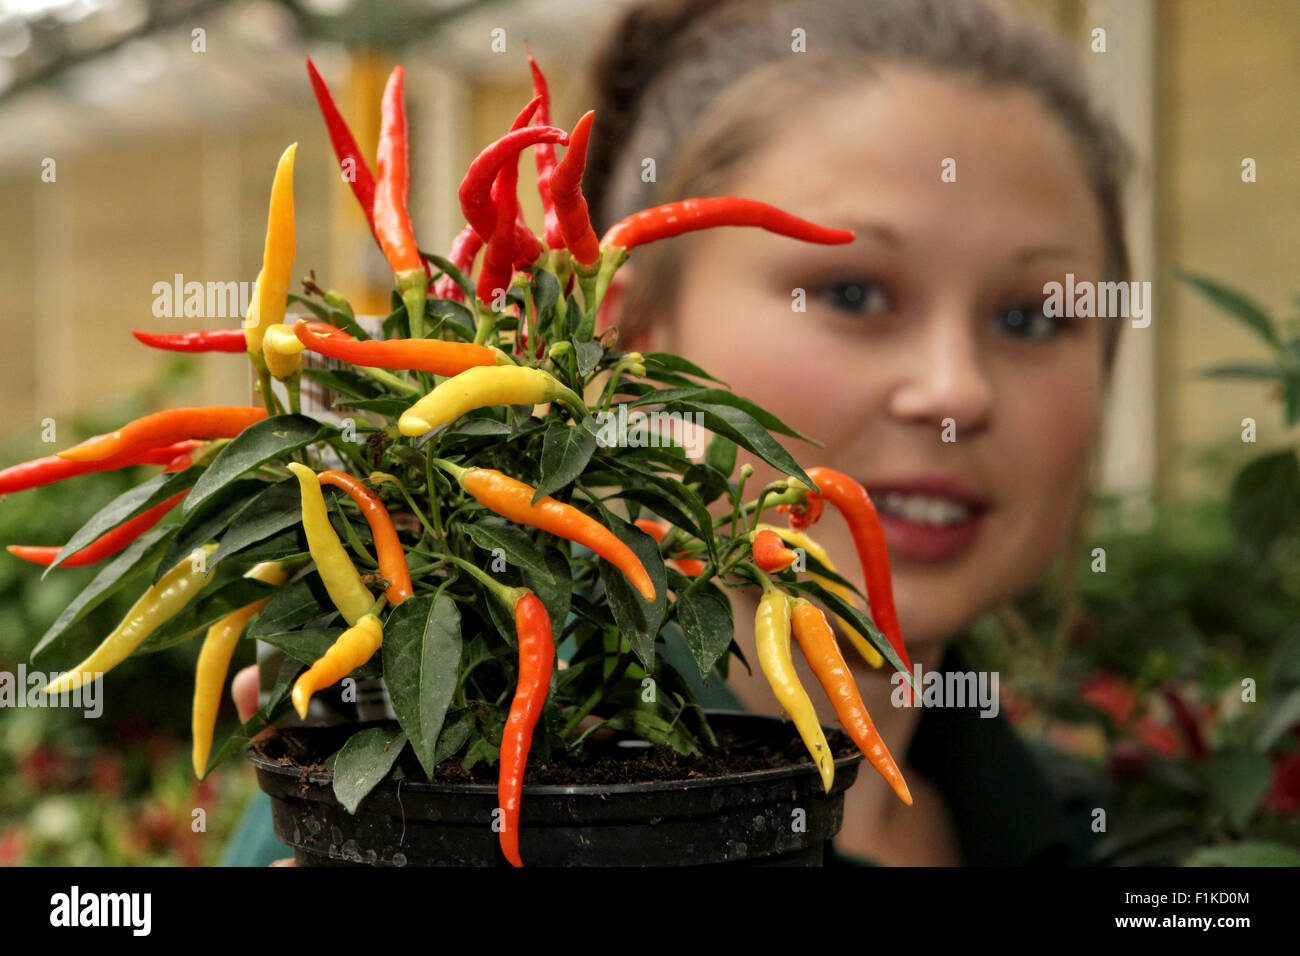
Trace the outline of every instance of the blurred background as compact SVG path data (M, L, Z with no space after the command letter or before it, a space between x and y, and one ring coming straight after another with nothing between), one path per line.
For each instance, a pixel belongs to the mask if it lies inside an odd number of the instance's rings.
M1124 795L1137 841L1112 847L1117 862L1182 861L1230 846L1295 842L1299 794L1300 520L1292 442L1300 412L1300 290L1295 261L1300 238L1300 3L1291 0L1017 0L1011 4L1055 26L1080 49L1099 97L1117 117L1141 161L1127 199L1136 278L1154 283L1152 326L1123 336L1108 422L1101 501L1088 532L1118 557L1109 574L1088 576L1078 607L1061 624L1059 587L1049 583L1016 614L979 630L971 649L1016 677L1014 715L1021 726L1109 773ZM270 180L283 147L299 141L295 187L298 227L296 272L343 291L361 311L386 311L391 277L337 168L303 66L311 55L372 162L381 89L394 62L405 63L412 146L412 212L423 249L444 252L463 223L454 195L462 170L532 96L525 41L550 79L553 123L570 128L588 101L582 73L595 43L626 3L609 0L0 0L0 334L3 338L4 463L45 455L43 420L58 422L61 445L163 405L247 402L244 362L175 360L136 345L129 330L178 331L234 325L237 319L155 318L155 283L253 281L260 264ZM253 787L251 770L236 761L199 787L188 770L188 719L194 644L166 651L171 676L129 660L118 676L141 681L139 694L112 694L118 709L93 722L53 710L0 711L0 863L212 863ZM62 570L38 585L39 570L4 555L0 561L0 670L11 672L95 569ZM140 478L127 471L90 486L74 482L0 500L2 542L61 543L93 512ZM1268 707L1223 709L1244 672L1257 673ZM84 623L89 636L111 627L126 607L115 598ZM1202 377L1201 370L1230 361L1256 364L1246 378ZM1287 347L1278 354L1258 333L1260 315L1274 322ZM1119 643L1137 627L1153 636L1140 656ZM526 217L541 223L535 193L521 189ZM1198 290L1174 274L1190 271L1218 284ZM1242 442L1243 418L1257 423L1257 442ZM1106 30L1106 53L1091 52L1096 29ZM191 826L198 806L209 810L205 831ZM1256 181L1242 181L1248 158Z

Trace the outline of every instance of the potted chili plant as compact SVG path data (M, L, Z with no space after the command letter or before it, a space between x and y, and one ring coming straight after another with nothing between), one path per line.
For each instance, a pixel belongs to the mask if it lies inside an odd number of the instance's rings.
M128 657L201 637L194 701L194 769L201 777L290 711L309 720L327 698L354 700L358 681L382 677L393 719L281 729L252 748L261 786L274 796L277 831L304 863L520 863L820 862L863 751L906 803L912 798L864 708L821 606L829 607L860 654L911 676L894 613L887 558L872 502L858 483L830 469L802 468L772 434L805 438L680 355L619 351L615 329L596 335L598 308L616 270L636 247L695 229L747 224L804 241L841 244L854 238L755 201L727 197L684 201L642 212L595 236L580 188L592 112L569 133L549 124L546 82L533 63L536 94L509 131L475 158L458 193L467 224L447 258L419 251L406 207L408 163L401 66L384 90L382 132L372 173L310 60L307 68L337 156L394 274L393 310L378 329L360 322L343 295L309 281L294 295L293 144L275 169L262 271L242 329L138 338L155 348L248 353L262 405L164 410L44 459L0 471L0 491L148 461L165 471L102 508L58 552L25 555L50 567L104 560L104 569L37 643L32 660L66 663L76 623L102 599L130 583L147 585L130 614L91 654L46 687L67 694ZM664 649L683 642L701 678L724 674L738 649L726 586L764 589L754 626L759 663L792 721L704 711ZM284 653L262 709L212 750L216 709L239 640L260 640ZM857 608L852 590L807 532L828 499L848 520L863 563L874 620ZM647 408L694 421L713 434L701 461L671 439L633 426ZM792 667L792 632L848 731L825 733ZM518 158L532 148L546 217L544 236L534 236L517 211ZM743 448L788 476L751 494L736 450ZM344 420L302 413L302 378L333 393ZM761 523L775 507L790 513L789 530ZM313 315L291 326L284 321L291 301Z

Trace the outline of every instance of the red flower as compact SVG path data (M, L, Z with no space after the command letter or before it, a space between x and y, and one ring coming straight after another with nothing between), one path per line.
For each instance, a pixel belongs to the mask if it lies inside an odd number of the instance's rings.
M62 753L54 747L39 744L19 764L19 775L31 790L43 790L62 783L66 783L69 777L70 765Z
M1295 751L1289 754L1277 757L1275 761L1275 771L1264 804L1267 809L1276 813L1289 816L1300 811L1300 751Z
M1174 757L1184 755L1186 749L1182 738L1174 732L1172 728L1157 721L1149 714L1144 713L1134 725L1134 735L1138 740L1156 754L1163 757Z
M122 793L124 782L124 774L120 756L115 752L97 753L92 760L91 771L91 787L96 793L106 797L115 797Z
M1094 674L1080 684L1078 690L1083 701L1095 709L1110 716L1117 725L1123 726L1130 720L1137 703L1137 696L1132 687L1112 673L1101 671Z
M19 864L22 860L26 850L25 842L21 830L15 825L10 825L0 835L0 867L10 867Z

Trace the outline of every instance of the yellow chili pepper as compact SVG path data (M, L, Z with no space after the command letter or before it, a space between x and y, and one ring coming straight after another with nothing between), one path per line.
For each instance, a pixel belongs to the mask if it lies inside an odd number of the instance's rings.
M404 412L399 418L398 429L404 436L417 437L453 420L468 411L478 408L497 405L534 405L558 400L564 402L578 415L585 414L585 405L580 397L548 372L519 366L481 366L468 369L440 384Z
M361 577L329 521L328 512L316 473L297 462L287 465L299 480L301 490L303 523L311 555L331 599L349 625L354 625L374 607L375 599L362 582Z
M312 695L318 690L332 685L368 661L382 644L383 635L382 626L377 616L373 614L364 614L356 624L342 633L321 658L297 679L291 693L292 702L299 716L305 719Z
M818 768L826 792L830 792L834 774L834 760L810 698L798 680L791 654L791 620L787 595L766 583L755 619L755 637L759 663L778 701L791 718Z
M198 560L189 555L166 573L159 581L144 592L109 636L84 660L45 688L47 693L55 694L78 688L86 675L92 680L111 669L125 659L159 627L180 611L207 584L215 570L208 565L207 560L218 546L215 542L196 550L203 554Z
M773 530L789 544L802 549L829 570L838 573L836 568L825 549L804 532L758 523L755 530ZM885 660L866 639L845 619L836 614L836 621L863 658L874 668L880 668ZM853 594L849 588L822 576L809 572L809 577L844 599L847 603L856 605Z
M272 375L283 382L301 371L302 365L301 351L305 348L292 328L282 322L270 326L265 329L263 341L263 352L267 367Z
M268 327L283 322L295 254L293 182L294 160L297 142L287 148L279 160L272 186L262 267L258 282L256 319L252 307L244 330L249 353L257 367L263 367L263 338Z
M202 778L208 762L215 723L231 658L249 620L270 602L270 596L243 607L224 617L208 629L198 657L192 711L192 760L195 776ZM278 586L284 584L288 575L278 561L257 564L244 576Z

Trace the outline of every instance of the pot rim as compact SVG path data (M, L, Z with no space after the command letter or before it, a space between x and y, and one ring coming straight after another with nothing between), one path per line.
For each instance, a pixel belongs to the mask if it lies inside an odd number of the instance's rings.
M602 794L637 794L650 792L687 790L725 786L742 786L802 776L817 776L816 765L810 762L724 775L652 781L637 783L567 785L561 784L524 785L523 794L538 796L596 796ZM313 770L303 774L302 764L288 764L266 758L250 746L245 755L258 770L322 785L332 784L333 770ZM497 785L473 783L439 783L422 780L405 778L398 783L403 791L436 794L494 795L499 791ZM783 718L767 714L757 714L743 710L709 709L705 713L710 717L786 722ZM860 749L834 760L835 770L842 770L865 759ZM287 730L306 728L283 728Z

